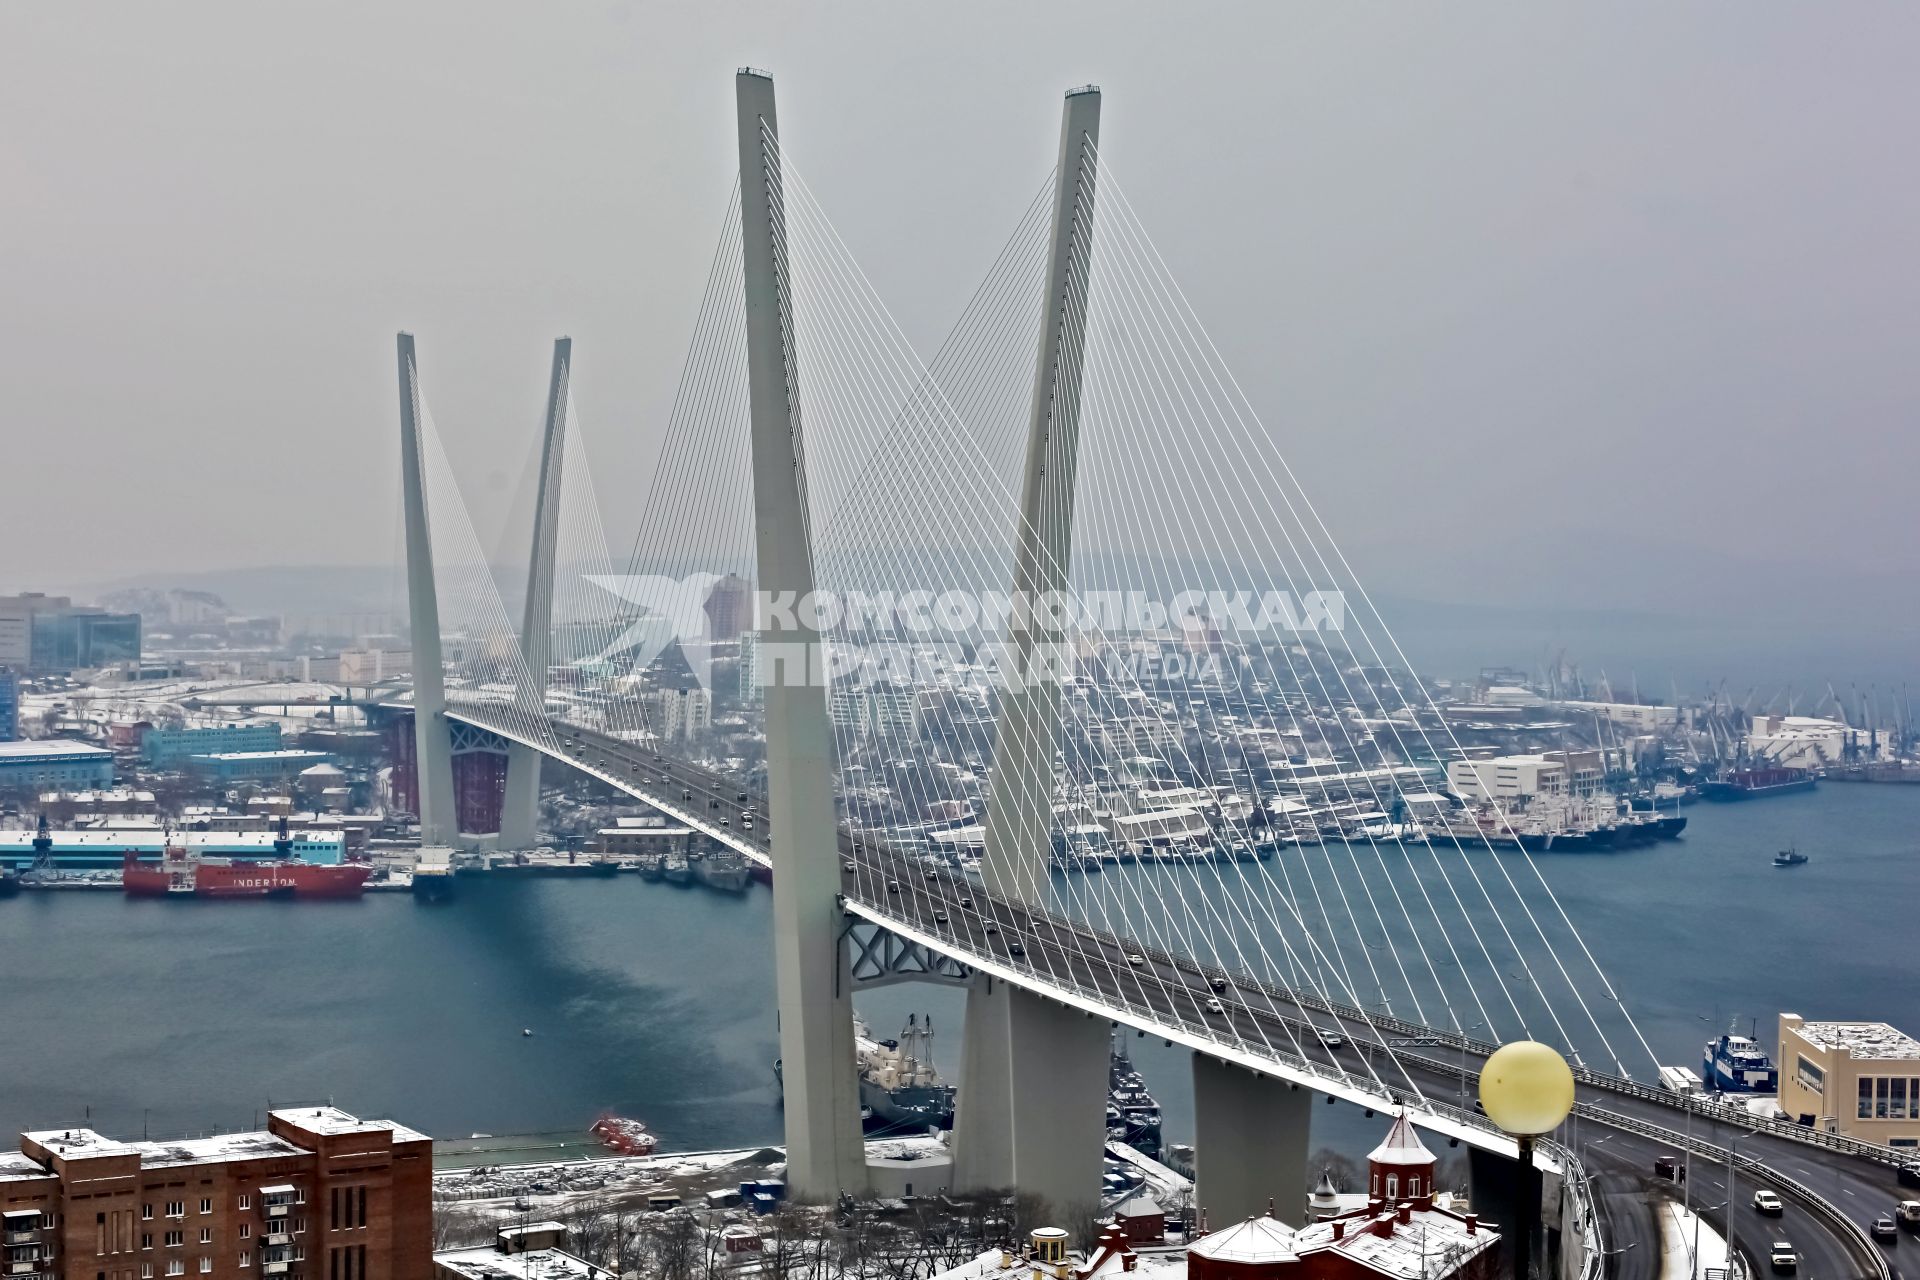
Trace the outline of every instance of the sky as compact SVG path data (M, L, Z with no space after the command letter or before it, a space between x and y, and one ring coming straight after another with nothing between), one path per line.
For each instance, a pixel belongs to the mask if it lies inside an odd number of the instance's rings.
M393 332L414 330L436 417L488 544L503 538L539 416L552 337L573 335L577 401L615 533L641 508L735 169L732 73L743 64L775 73L784 143L911 340L931 353L1052 164L1062 90L1091 80L1104 88L1103 152L1284 453L1367 581L1409 599L1530 609L1783 618L1810 636L1912 625L1920 325L1920 182L1910 158L1920 104L1920 10L1895 4L1524 5L1005 3L260 5L187 0L164 6L74 3L1 6L0 375L10 535L0 539L0 591L169 578L247 567L393 564L398 548Z

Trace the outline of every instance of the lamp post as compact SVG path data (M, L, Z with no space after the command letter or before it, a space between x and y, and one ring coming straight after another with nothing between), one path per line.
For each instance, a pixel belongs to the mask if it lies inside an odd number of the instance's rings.
M1479 1083L1480 1101L1489 1119L1516 1140L1522 1193L1516 1215L1513 1252L1515 1280L1530 1280L1534 1262L1533 1244L1541 1211L1541 1185L1534 1163L1535 1140L1557 1128L1571 1112L1575 1098L1573 1073L1564 1058L1551 1047L1534 1041L1516 1041L1502 1046L1484 1064Z
M1737 1174L1737 1149L1739 1141L1757 1136L1758 1131L1754 1130L1729 1139L1726 1215L1727 1230L1725 1240L1730 1270L1735 1249L1734 1236L1734 1221L1736 1197L1735 1186Z
M1731 1224L1732 1220L1731 1200L1712 1206L1704 1206L1693 1212L1694 1222L1693 1238L1690 1253L1690 1280L1699 1280L1700 1275L1699 1256L1698 1252L1701 1227L1701 1217L1706 1213L1725 1208L1729 1210L1728 1216L1729 1228L1728 1248L1729 1268L1731 1267L1732 1248L1731 1241Z

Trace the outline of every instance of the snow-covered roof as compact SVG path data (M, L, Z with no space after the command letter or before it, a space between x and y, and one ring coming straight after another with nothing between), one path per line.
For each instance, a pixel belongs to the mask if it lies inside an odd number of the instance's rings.
M1397 1116L1385 1140L1368 1155L1369 1163L1406 1166L1435 1164L1436 1157L1424 1146L1406 1112L1402 1111Z
M1858 1060L1920 1060L1920 1041L1883 1022L1827 1022L1802 1022L1795 1030L1811 1044L1831 1051L1844 1050L1852 1058Z
M1232 1226L1205 1236L1190 1246L1190 1255L1221 1261L1240 1263L1274 1263L1294 1260L1297 1256L1295 1231L1268 1214L1250 1218Z

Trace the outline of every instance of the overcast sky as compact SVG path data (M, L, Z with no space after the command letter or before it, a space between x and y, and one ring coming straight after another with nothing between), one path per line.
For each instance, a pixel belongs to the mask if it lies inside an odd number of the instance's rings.
M747 63L775 72L785 143L913 340L930 353L1053 161L1061 90L1091 80L1105 88L1102 150L1336 533L1383 587L1423 597L1661 609L1820 584L1872 613L1877 593L1912 600L1920 204L1916 165L1920 9L1899 5L1695 4L809 4L91 4L15 2L1 6L0 391L8 466L0 590L244 566L389 562L396 556L393 331L414 329L438 419L475 507L511 505L538 416L552 336L574 335L580 409L609 504L641 501L735 167L732 71Z

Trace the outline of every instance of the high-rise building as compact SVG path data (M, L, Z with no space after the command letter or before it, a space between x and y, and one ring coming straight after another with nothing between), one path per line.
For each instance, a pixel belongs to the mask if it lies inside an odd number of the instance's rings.
M139 660L141 653L141 618L136 613L116 613L90 606L76 606L69 598L33 593L0 598L0 664L35 675L105 667Z
M707 640L714 642L732 642L752 625L752 603L749 585L746 580L730 572L714 584L708 594L703 606L707 621Z
M645 698L649 727L658 738L667 741L687 739L704 732L711 722L711 697L706 689L695 686L656 690Z
M14 668L0 666L0 741L13 741L19 737L19 685L18 676Z
M11 1280L155 1280L186 1276L231 1280L428 1280L432 1273L432 1196L431 1139L391 1121L363 1120L330 1106L272 1110L266 1130L168 1142L120 1142L83 1128L22 1133L19 1156L0 1156L0 1200Z

